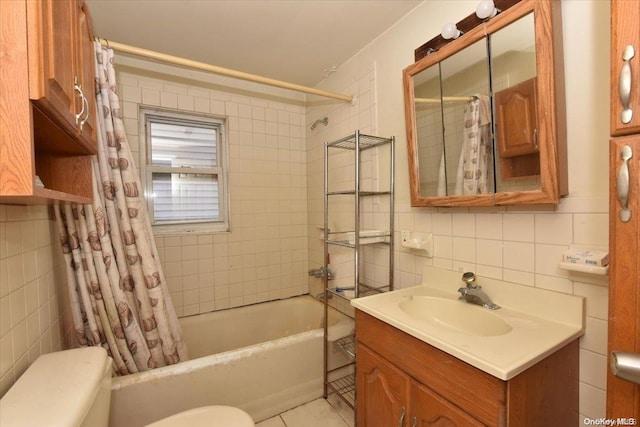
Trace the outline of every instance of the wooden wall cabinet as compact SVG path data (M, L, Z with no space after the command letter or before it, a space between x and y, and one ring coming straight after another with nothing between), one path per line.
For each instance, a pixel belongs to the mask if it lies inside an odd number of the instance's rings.
M506 181L514 179L535 177L540 175L540 156L537 138L536 85L534 78L503 90L496 93L495 97L496 121L496 138L498 142L501 178Z
M510 158L539 152L537 141L537 125L535 79L531 79L496 93L495 97L496 103L497 120L496 129L501 157Z
M508 381L501 380L423 342L357 309L356 316L357 358L356 363L357 404L358 427L419 426L509 426L578 425L578 339L572 342Z
M59 1L58 0L4 2L0 11L0 22L3 29L0 38L3 59L0 65L0 97L2 101L0 109L0 203L35 204L52 202L57 200L87 203L92 200L91 155L96 154L95 131L95 93L91 19L84 0ZM41 188L36 185L36 174L40 177L46 188Z

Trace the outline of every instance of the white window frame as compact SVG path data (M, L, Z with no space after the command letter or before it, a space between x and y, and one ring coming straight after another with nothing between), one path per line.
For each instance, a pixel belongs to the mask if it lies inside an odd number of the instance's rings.
M154 232L158 234L178 234L198 232L204 233L221 232L229 231L229 204L228 183L227 131L226 118L212 115L202 115L195 113L144 106L139 107L139 137L143 145L140 149L141 176L150 219ZM152 176L153 172L186 173L193 174L202 173L216 175L218 180L218 186L219 220L191 220L156 223L154 216L154 199L152 193ZM158 122L193 125L217 129L217 154L218 166L209 168L175 167L153 165L151 153L151 134L147 131L149 122L154 120Z

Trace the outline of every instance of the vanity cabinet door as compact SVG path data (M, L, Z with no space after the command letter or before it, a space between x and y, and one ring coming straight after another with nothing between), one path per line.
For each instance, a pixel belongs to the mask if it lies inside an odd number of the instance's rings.
M432 427L441 426L480 427L484 425L430 389L419 383L412 381L410 394L411 394L410 406L411 408L411 427Z
M357 381L357 426L362 427L408 427L409 411L408 405L409 401L410 377L363 345L357 344Z

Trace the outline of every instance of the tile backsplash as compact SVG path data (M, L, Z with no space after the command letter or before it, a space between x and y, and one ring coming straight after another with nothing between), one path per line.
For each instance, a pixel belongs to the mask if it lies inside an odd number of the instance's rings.
M407 206L397 206L396 243L399 248L398 230L414 230L434 233L434 258L420 257L401 249L396 255L396 283L400 288L420 283L423 265L431 265L458 272L473 271L479 275L521 284L585 297L586 305L585 335L580 340L580 413L582 417L598 418L604 416L607 363L608 276L598 276L569 272L557 266L570 244L578 243L590 246L608 246L607 219L607 197L587 201L564 199L557 210L525 210L520 208L468 209L418 209ZM592 212L585 213L585 204Z
M66 275L62 256L54 229L54 222L49 219L48 208L44 206L22 206L0 205L0 396L2 396L25 370L39 355L67 348L66 342L70 342L72 330L66 329L64 320L68 313L66 290Z

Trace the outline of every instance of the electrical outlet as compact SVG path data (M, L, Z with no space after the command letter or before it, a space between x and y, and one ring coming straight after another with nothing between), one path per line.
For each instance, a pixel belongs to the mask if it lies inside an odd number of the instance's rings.
M407 243L410 239L410 231L404 230L402 231L401 232L401 237L402 243Z

